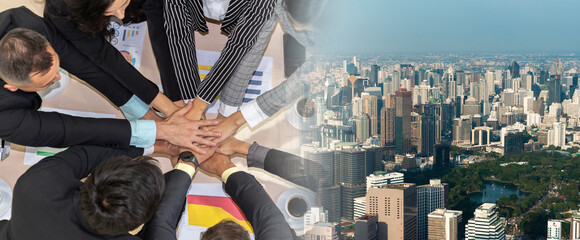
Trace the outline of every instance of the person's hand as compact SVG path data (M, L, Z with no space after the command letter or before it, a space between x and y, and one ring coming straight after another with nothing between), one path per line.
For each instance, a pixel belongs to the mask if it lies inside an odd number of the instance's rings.
M201 145L212 146L216 146L216 143L204 138L209 137L213 138L221 136L221 133L203 129L203 128L217 125L219 121L213 120L208 120L192 121L185 118L185 114L190 111L192 106L189 102L185 107L177 111L164 121L156 122L157 126L157 134L156 139L160 139L165 140L172 144L185 148L190 149L203 155L205 152L201 147Z
M165 154L171 157L176 157L180 154L179 147L172 144L164 140L156 140L154 146L154 153L160 153Z
M197 97L192 101L193 103L193 108L186 114L186 118L192 120L198 120L202 119L203 116L206 109L208 105L208 103L204 102L204 101Z
M229 138L223 141L217 149L216 152L220 153L224 155L230 155L238 153L241 154L247 155L250 147L251 147L251 144L244 142L239 140L234 137L229 137Z
M220 119L219 121L219 125L215 127L209 127L208 129L213 131L220 132L221 136L215 139L212 139L212 141L217 142L221 142L228 138L237 132L238 128L241 126L246 123L246 121L240 111L239 111L224 119Z
M199 165L200 168L206 172L212 174L216 175L219 177L221 177L224 171L232 167L236 166L231 162L229 157L225 155L219 153L212 154L214 155L202 164Z
M163 118L156 114L154 109L153 108L149 108L149 109L144 116L143 115L140 119L144 120L148 120L163 121L166 119L164 118Z
M201 164L213 156L217 148L217 146L211 146L213 147L204 146L206 147L202 147L204 153L200 153L195 151L191 151L190 149L180 149L180 152L189 151L190 151L193 153L199 164ZM189 162L181 162L190 165L194 167L196 166L193 163Z

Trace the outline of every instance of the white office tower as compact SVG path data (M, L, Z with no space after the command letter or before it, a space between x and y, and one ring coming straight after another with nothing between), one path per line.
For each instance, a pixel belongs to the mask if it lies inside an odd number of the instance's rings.
M561 147L565 145L566 122L555 122L552 129L548 131L548 146L553 145L557 147Z
M527 126L531 127L532 126L538 126L540 125L542 121L542 117L537 113L528 113L527 116Z
M427 239L428 231L428 215L432 212L439 208L446 208L446 199L448 196L449 186L445 183L441 183L441 179L431 179L430 184L426 185L417 186L417 234L419 240Z
M558 220L550 219L552 220L548 220L547 233L547 240L562 240L565 238L562 238L562 220Z
M434 211L428 215L428 240L458 240L458 225L462 219L462 211L448 210L443 208L439 208Z
M312 207L310 210L305 213L304 217L304 221L305 229L309 226L319 222L328 222L328 212L326 209L325 211L323 207Z
M465 240L479 240L483 239L496 240L505 240L505 218L501 217L501 219L498 215L496 204L490 203L484 203L475 210L474 217L468 221L465 232L466 236Z
M571 230L570 235L570 240L580 240L580 210L576 210L572 211L570 230Z
M391 184L403 183L404 179L404 174L402 173L396 172L393 172L374 175L376 174L372 174L366 177L366 188L367 190L372 187L377 188Z
M362 216L366 214L366 203L365 196L362 197L354 198L354 219L357 219Z
M559 103L552 103L549 107L549 115L553 117L559 117L562 113L562 105Z
M485 74L485 80L487 85L488 93L492 95L495 95L495 79L494 72L488 70Z
M526 96L523 101L524 113L528 113L533 112L533 104L535 99L533 98L535 97Z

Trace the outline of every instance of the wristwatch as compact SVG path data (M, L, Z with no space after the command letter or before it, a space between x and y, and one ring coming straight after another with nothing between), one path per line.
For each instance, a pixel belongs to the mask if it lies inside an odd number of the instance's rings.
M199 164L198 160L196 158L193 153L189 151L184 151L186 152L183 152L179 155L178 160L180 160L184 162L191 162L195 165L196 169L198 168Z

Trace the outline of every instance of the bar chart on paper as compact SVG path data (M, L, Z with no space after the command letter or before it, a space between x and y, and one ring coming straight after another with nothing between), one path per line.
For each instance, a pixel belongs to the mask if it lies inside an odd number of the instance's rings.
M258 96L271 89L273 62L273 57L263 56L259 66L254 72L249 84L248 88L246 91L243 102L247 103L257 98ZM203 81L219 58L220 52L201 50L197 50L198 65L199 69L200 77ZM219 105L219 95L218 100L209 106L207 112L210 113L217 113Z

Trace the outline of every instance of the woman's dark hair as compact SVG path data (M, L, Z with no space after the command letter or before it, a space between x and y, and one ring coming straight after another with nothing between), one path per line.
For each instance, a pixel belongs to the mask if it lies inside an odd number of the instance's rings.
M114 30L107 28L111 20L111 16L105 16L104 14L107 8L112 4L114 0L64 0L71 19L76 23L79 30L92 35L102 35L108 37L114 35Z
M82 218L93 230L102 235L118 235L125 234L151 219L157 208L165 188L165 182L162 172L156 164L156 160L150 157L139 157L132 159L126 156L122 156L107 161L98 166L86 180L80 190L79 205Z
M205 231L201 237L201 240L250 240L249 233L240 225L230 220L224 220L219 223L209 228Z

